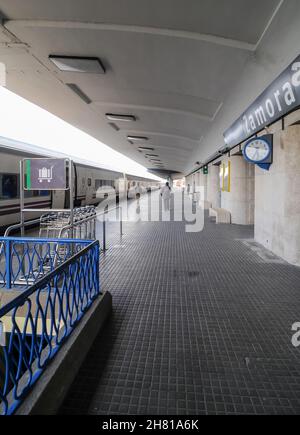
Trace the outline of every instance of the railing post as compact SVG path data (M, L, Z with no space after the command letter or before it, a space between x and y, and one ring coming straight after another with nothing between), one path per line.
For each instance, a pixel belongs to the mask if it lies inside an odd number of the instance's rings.
M122 211L122 207L119 207L119 211L120 227L120 234L122 237L123 233L123 222Z
M96 238L96 218L94 218L91 223L91 227L92 239L95 240Z
M6 278L6 288L10 290L12 287L12 282L11 284L12 276L12 267L11 248L11 240L6 240L5 243L5 250L6 272L5 276Z
M96 291L98 295L101 291L100 276L100 248L99 243L97 243L96 248Z
M106 248L106 222L105 213L103 216L103 251L104 251L108 250Z

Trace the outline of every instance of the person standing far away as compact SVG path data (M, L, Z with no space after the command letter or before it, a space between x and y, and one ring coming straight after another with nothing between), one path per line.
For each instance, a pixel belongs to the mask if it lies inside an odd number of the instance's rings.
M138 182L135 189L135 194L137 203L137 207L136 212L138 214L140 214L141 210L140 205L140 200L142 192L142 189Z
M170 185L167 181L166 185L161 188L161 192L160 193L164 203L164 209L165 211L169 211L170 209L171 189Z
M190 195L190 184L188 184L187 189L187 194Z

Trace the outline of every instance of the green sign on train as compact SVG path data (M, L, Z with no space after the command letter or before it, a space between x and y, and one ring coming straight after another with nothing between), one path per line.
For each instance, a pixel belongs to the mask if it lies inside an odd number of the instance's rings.
M67 183L66 159L54 159L38 158L36 159L26 159L23 161L25 177L25 184L24 188L29 191L36 190L68 190Z

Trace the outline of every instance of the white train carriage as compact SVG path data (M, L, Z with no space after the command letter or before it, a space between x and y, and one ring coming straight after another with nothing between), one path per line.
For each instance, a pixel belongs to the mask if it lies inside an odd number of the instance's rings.
M118 197L120 192L124 192L126 198L128 190L133 183L137 183L145 190L158 188L158 182L114 171L76 162L74 162L73 178L74 188L74 206L77 207L89 205L97 205L108 195L116 195ZM0 140L0 228L3 229L9 226L20 222L20 161L25 158L46 157L40 152L31 152L9 147L7 145L8 140ZM46 209L51 208L58 209L69 208L69 192L57 191L52 192L44 191L25 191L25 207L32 209ZM40 217L40 212L35 213L26 213L26 220L31 220ZM22 144L17 144L21 148Z

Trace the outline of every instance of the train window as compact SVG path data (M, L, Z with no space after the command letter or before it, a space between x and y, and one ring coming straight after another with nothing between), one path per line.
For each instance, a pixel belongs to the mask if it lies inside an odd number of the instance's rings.
M1 187L0 198L3 200L15 199L19 197L19 179L18 175L14 174L0 174L0 189Z
M95 179L95 188L96 190L102 187L103 183L103 180L101 180L97 179L96 181Z
M88 178L88 187L91 187L92 185L92 179L90 178Z
M48 191L24 191L24 198L26 199L30 198L45 197L50 195L50 192Z
M39 194L39 196L46 197L44 196L49 196L50 195L50 191L40 191Z
M0 200L20 199L20 193L19 174L0 174ZM24 199L33 198L49 196L51 192L47 191L24 191Z
M102 187L110 187L114 188L114 180L95 180L95 190L96 190Z

